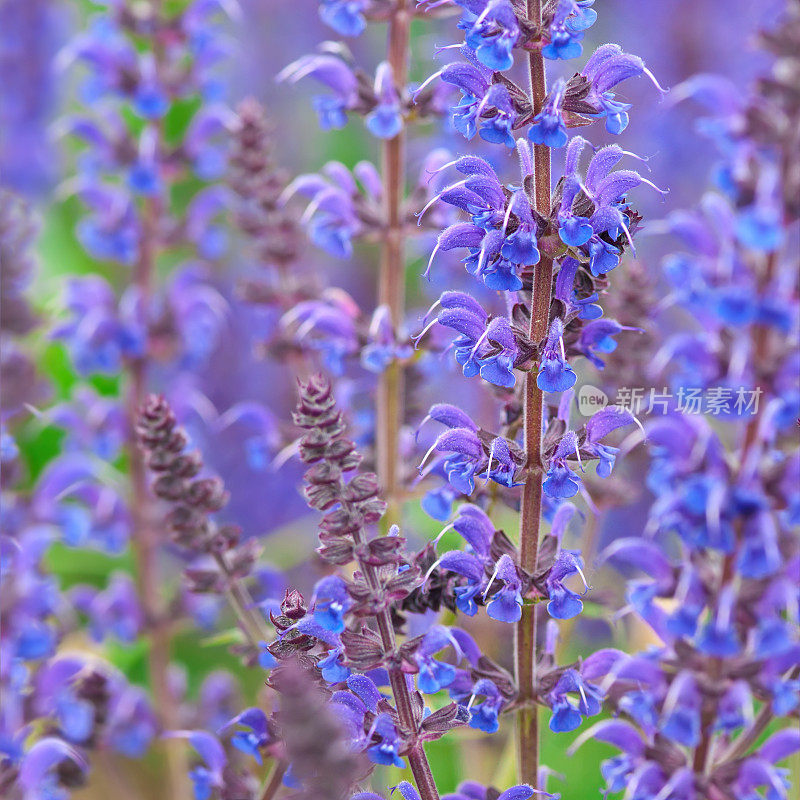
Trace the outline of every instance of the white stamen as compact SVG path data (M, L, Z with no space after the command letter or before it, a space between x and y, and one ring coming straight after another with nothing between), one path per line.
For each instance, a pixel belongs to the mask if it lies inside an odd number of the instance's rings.
M500 563L499 560L492 575L488 582L487 586L482 594L482 599L485 601L487 595L497 575L499 570L499 565Z
M314 313L301 325L297 328L296 335L297 339L300 340L304 339L314 328L319 318L319 313Z
M44 419L48 416L43 411L28 403L24 403L23 405L26 410L34 416L40 419Z
M74 492L79 488L84 485L88 485L89 483L88 479L83 479L75 482L66 487L66 488L57 494L54 499L57 501L60 501L67 497Z
M415 432L415 441L418 441L418 437L422 427L429 421L433 418L431 416L429 413L420 423Z
M441 299L437 299L430 307L422 319L423 322L425 322L433 311L441 304Z
M430 176L428 182L433 179L436 175L448 168L457 164L462 158L457 158L446 163L434 170L426 170Z
M585 586L587 593L591 588L586 579L584 572L578 564L574 564L577 572L581 578Z
M457 188L466 184L467 179L455 183L447 187L433 197L424 207L421 211L417 213L417 223L419 227L421 225L422 218L429 208L440 199L441 195L445 192Z
M434 319L416 336L411 338L414 342L414 350L418 349L419 343L424 336L432 327L438 323L438 319Z
M428 450L420 463L417 468L418 471L421 471L425 463L431 454L435 451L437 446L438 439Z
M581 683L578 688L579 688L579 692L584 703L584 707L588 708L588 702L584 689L583 684Z
M644 67L643 71L645 75L649 78L660 93L665 94L669 93L670 90L662 87L652 72L646 67Z
M631 248L631 250L634 256L636 255L636 251L635 246L630 233L627 227L624 222L620 222L620 226L623 230L627 240Z
M414 90L411 94L412 99L416 102L416 96L420 93L431 83L442 74L443 70L442 69L432 75L423 82L418 88Z
M422 275L424 277L430 281L430 273L435 256L439 250L441 245L441 241L437 241L437 242L430 256L426 269Z
M277 471L293 457L299 450L300 438L290 443L280 450L270 464L271 471Z
M440 462L443 458L434 458L428 466L423 469L418 470L419 474L419 480L427 476Z
M439 534L434 538L433 542L436 546L440 540L445 533L454 528L454 521L441 530Z
M487 327L479 338L474 346L470 352L470 358L476 354L479 348L483 341L487 338L488 334L489 328Z
M489 485L488 484L491 478L490 477L493 458L493 452L494 448L492 446L489 451L489 457L486 469L485 485Z
M658 192L663 196L669 195L669 190L663 190L647 178L640 176L641 181L652 188Z
M576 439L575 446L575 451L579 465L580 468L582 472L585 472L582 462L579 450L579 446L577 441Z
M638 419L637 417L633 416L633 420L641 432L643 437L646 442L647 438L646 432L642 424Z
M440 564L442 559L440 558L435 561L431 566L425 575L421 584L420 583L420 588L423 588L431 576L433 572Z
M644 163L647 169L650 170L650 168L647 162L649 162L649 157L641 156L631 151L622 150L622 155L631 157Z
M323 190L316 195L306 208L301 218L301 223L308 223L319 207L326 193Z
M512 196L505 213L504 218L502 229L503 236L505 236L506 231L510 218L512 212L512 208L516 199L517 195L515 192Z

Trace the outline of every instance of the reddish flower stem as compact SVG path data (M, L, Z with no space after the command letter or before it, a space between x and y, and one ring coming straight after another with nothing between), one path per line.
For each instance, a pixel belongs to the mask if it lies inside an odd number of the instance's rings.
M399 667L389 665L388 670L394 699L401 727L407 733L415 737L419 721L415 712L411 693L406 676ZM417 789L423 800L439 800L439 793L428 760L421 743L414 740L412 747L407 755ZM375 617L384 652L393 656L396 649L396 639L389 609L384 607ZM380 589L380 581L376 568L358 558L359 568L371 589L377 593ZM353 534L356 548L365 543L366 537L363 530L359 529Z
M405 311L405 235L402 214L405 178L405 131L401 130L397 135L382 144L382 168L385 224L378 284L378 304L388 306L395 331L402 324ZM388 504L387 523L399 522L400 500L402 488L399 476L399 438L404 416L404 385L403 366L394 360L379 377L376 398L377 427L376 432L376 454L377 470L382 486L384 498ZM395 85L401 90L407 82L409 50L409 35L411 15L407 7L407 0L396 0L388 25L387 59L392 68Z
M520 515L520 561L522 568L531 573L536 571L538 561L544 469L542 449L542 427L544 408L543 392L536 385L537 370L533 369L525 375L523 409L525 450L527 457L527 471L522 493ZM536 787L539 764L539 723L535 695L537 651L536 605L525 605L515 631L515 675L519 693L519 710L517 716L517 772L519 781ZM552 259L542 255L541 261L534 267L529 335L532 342L539 342L546 337L548 329L552 281ZM534 145L534 209L549 217L551 198L550 149L543 145ZM529 53L530 91L534 113L540 113L546 94L545 62L539 49ZM542 0L527 0L527 17L535 25L541 25Z

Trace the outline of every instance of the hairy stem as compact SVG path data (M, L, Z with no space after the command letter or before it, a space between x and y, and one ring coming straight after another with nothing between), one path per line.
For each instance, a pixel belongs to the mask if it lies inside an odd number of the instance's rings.
M405 732L415 737L418 725L411 693L406 676L399 667L390 666L388 670L393 694L401 726ZM439 793L427 757L421 744L414 739L412 748L407 755L417 789L423 800L439 800ZM396 639L389 609L384 607L375 617L384 652L390 655L394 654L396 647ZM369 586L376 592L380 589L380 580L376 568L359 558L359 567ZM353 534L357 548L366 541L364 530L360 529Z
M128 367L128 384L126 400L126 411L129 429L128 450L130 462L130 490L131 542L134 555L139 596L147 623L150 637L148 664L155 711L164 730L179 728L178 710L169 688L168 673L170 658L170 635L166 624L162 584L158 572L158 539L153 522L153 504L147 485L147 473L143 454L137 443L135 425L147 391L147 355L131 361ZM134 267L132 279L141 292L143 308L147 309L152 287L158 243L158 225L159 207L156 200L147 200L144 206L142 217L142 230L139 257ZM162 740L167 762L170 796L176 800L188 800L190 793L188 781L188 764L183 747L176 741Z
M215 559L226 581L225 594L228 603L235 615L242 631L246 636L250 644L256 649L260 649L260 642L267 640L269 636L260 618L252 611L253 601L247 589L240 580L232 575L230 567L223 553L215 553Z
M402 324L405 309L405 236L402 216L405 170L405 133L403 129L395 137L382 144L382 171L384 194L385 227L381 257L378 290L378 303L388 307L395 330ZM399 477L399 437L404 415L404 380L402 364L394 360L379 377L376 397L377 429L376 454L377 470L389 508L386 517L387 523L398 522L401 489ZM408 68L410 16L406 0L396 0L388 25L388 61L392 68L395 84L399 89L406 85Z
M525 376L523 407L525 449L527 457L527 471L522 493L520 515L520 547L522 568L531 573L536 571L538 559L544 466L542 455L542 427L544 403L543 392L536 386L536 370L532 369ZM539 735L538 712L535 700L537 645L536 605L525 605L515 631L515 675L519 692L520 707L517 716L517 772L520 781L536 787L539 764ZM529 335L532 342L539 342L547 336L552 282L552 259L543 255L539 263L534 267ZM551 198L550 149L543 145L534 145L534 208L545 216L549 215ZM546 94L546 80L544 60L539 51L531 51L529 55L530 89L534 114L541 110ZM527 0L527 17L535 25L541 25L542 0Z

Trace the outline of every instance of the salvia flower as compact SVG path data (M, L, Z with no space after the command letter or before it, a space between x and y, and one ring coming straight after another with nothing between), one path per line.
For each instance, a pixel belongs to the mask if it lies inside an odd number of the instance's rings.
M584 100L597 107L597 116L605 118L606 129L610 134L621 134L628 125L631 105L615 100L612 89L626 79L646 75L660 92L664 91L640 58L623 52L622 48L615 44L607 44L598 48L587 62L581 74L591 82L591 88Z
M572 368L566 360L563 339L564 326L561 320L556 317L551 324L549 333L544 345L539 366L539 373L537 377L537 386L544 391L557 392L563 392L575 385L577 377Z
M583 48L581 43L585 30L592 26L598 16L591 7L595 0L557 0L552 13L552 18L547 29L548 41L542 49L542 54L545 58L553 60L566 60L580 56Z
M512 51L520 38L520 27L513 7L508 0L460 0L459 4L465 9L460 24L465 31L465 43L473 49L478 60L487 67L493 70L502 71L510 69L513 63Z

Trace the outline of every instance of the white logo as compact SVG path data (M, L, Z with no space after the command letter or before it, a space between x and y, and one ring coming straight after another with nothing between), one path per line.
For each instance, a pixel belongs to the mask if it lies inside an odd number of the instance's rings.
M582 416L590 417L598 411L606 407L609 402L608 396L601 390L589 384L581 386L577 394L577 404L579 412Z

